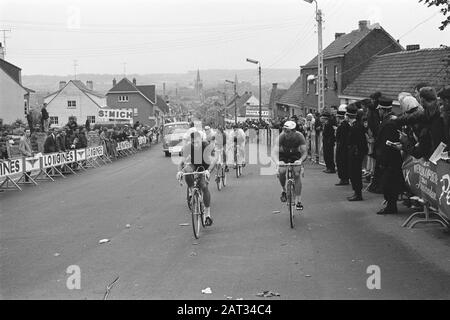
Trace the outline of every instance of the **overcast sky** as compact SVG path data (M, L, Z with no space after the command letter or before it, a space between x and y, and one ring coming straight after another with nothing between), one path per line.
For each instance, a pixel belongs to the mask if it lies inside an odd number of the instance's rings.
M245 61L246 57L262 61L262 68L298 68L313 58L317 51L317 38L314 5L301 0L131 0L124 1L82 0L61 1L51 0L0 0L0 29L12 29L6 34L7 54L6 59L22 68L22 74L46 74L65 75L74 73L74 60L78 61L77 73L122 73L126 62L126 73L183 73L189 70L201 69L246 69L254 67ZM450 26L445 32L438 29L443 18L436 7L429 8L415 0L317 0L324 15L324 47L331 43L336 32L349 32L357 28L359 20L369 20L373 23L378 22L396 39L400 39L402 44L420 44L422 48L437 47L442 44L450 45ZM4 35L0 32L0 42Z

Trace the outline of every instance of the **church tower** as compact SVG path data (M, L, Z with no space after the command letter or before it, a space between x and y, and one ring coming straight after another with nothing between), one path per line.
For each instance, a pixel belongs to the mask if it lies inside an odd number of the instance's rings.
M197 98L201 101L203 101L203 85L202 81L200 77L200 73L198 69L197 71L197 76L195 80L195 93Z

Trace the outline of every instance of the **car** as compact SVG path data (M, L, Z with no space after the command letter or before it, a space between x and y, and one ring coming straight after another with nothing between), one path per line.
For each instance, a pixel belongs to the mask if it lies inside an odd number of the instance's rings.
M174 122L172 123L168 123L164 124L163 129L163 151L168 158L172 154L181 154L182 150L183 142L183 138L184 134L188 131L189 127L189 122Z

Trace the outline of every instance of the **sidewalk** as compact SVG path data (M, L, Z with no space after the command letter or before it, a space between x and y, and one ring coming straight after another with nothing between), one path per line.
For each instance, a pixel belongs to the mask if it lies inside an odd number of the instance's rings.
M334 174L326 174L322 172L323 167L314 164L307 167L306 174L312 181L321 181L315 184L312 191L309 185L304 184L304 202L309 203L308 194L312 193L316 193L317 197L314 206L317 209L322 208L324 213L329 211L328 215L342 207L345 209L347 215L357 223L356 227L362 226L367 224L372 230L387 237L391 237L416 255L420 256L419 260L426 261L433 264L450 275L450 234L443 232L447 229L437 224L418 224L414 229L404 228L401 226L404 222L414 211L406 207L400 202L398 202L399 213L394 215L386 215L382 216L375 214L379 209L383 207L384 196L367 192L363 192L364 201L360 202L348 202L345 198L353 194L351 186L338 187L333 184L338 183L338 177ZM335 219L333 225L344 222ZM363 189L368 185L365 181Z

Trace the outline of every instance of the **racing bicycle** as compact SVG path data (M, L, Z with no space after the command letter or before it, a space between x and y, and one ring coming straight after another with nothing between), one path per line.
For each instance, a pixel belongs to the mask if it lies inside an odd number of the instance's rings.
M192 188L187 187L187 198L188 206L191 212L192 222L194 236L197 240L200 235L200 231L201 227L205 228L204 213L204 208L203 195L199 185L201 177L207 174L203 167L199 167L196 172L190 173L183 173L182 177L187 176L194 176L194 184ZM182 184L181 180L179 184ZM202 169L201 171L198 169Z
M294 171L294 167L300 167L301 169L301 174L304 175L304 165L302 164L297 164L293 163L291 164L280 164L277 166L282 167L286 167L288 168L287 173L287 188L286 186L287 201L288 207L289 209L290 225L292 229L295 227L294 215L295 209L295 188Z

